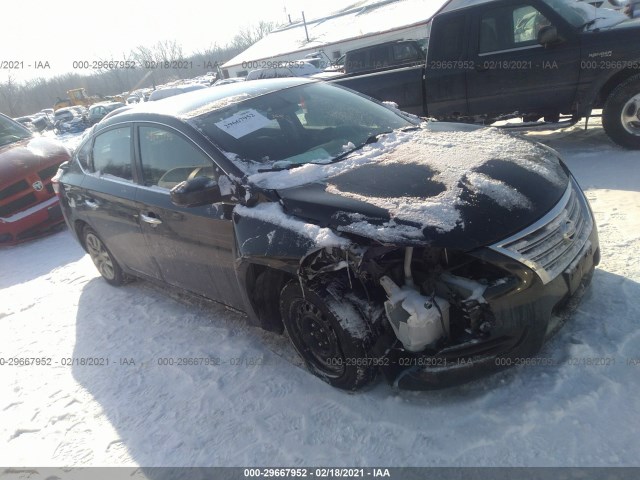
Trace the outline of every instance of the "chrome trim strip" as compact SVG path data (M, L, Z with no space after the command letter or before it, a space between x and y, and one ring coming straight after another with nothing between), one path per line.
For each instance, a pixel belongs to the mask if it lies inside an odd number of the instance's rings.
M586 199L574 178L570 178L569 184L565 192L560 200L547 214L530 226L519 232L488 247L525 265L530 268L537 274L544 284L551 282L557 275L552 277L542 264L532 260L515 251L505 247L505 246L518 241L544 228L551 223L565 211L574 191L576 196L576 201L579 205L581 215L586 223L584 228L587 233L585 243L593 228L593 219ZM583 251L584 245L580 245L579 251ZM574 255L569 264L576 259ZM554 263L559 260L555 258ZM562 258L562 254L557 258Z
M484 56L500 54L528 50L536 48L542 48L542 45L537 44L533 45L515 48L496 51L487 52L478 54L479 57L484 57Z

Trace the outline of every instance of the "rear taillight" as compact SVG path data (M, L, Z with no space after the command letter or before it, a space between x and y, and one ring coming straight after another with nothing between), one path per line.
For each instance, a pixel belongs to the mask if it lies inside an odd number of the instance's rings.
M59 169L54 177L52 177L51 182L54 191L58 196L60 192L60 186L59 177L62 173L62 169Z
M55 175L51 178L51 183L54 191L58 196L60 193L60 179L61 177L69 167L69 162L63 162L59 167Z

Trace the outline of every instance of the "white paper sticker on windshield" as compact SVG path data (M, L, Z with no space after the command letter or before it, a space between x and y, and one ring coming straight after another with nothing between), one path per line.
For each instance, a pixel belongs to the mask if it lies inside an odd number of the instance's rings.
M223 131L238 139L244 136L267 126L272 121L252 108L237 113L214 124Z

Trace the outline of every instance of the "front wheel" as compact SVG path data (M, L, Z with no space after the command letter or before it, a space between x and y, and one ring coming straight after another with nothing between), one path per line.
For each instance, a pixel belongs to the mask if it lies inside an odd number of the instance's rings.
M298 281L292 280L281 290L280 309L285 328L295 348L311 371L320 378L335 387L346 390L356 390L371 382L377 373L377 368L366 353L373 341L373 335L366 321L353 305L344 299L337 301L324 289L305 288L304 293Z
M613 141L628 149L640 149L640 75L635 75L614 89L606 101L603 112L603 126L605 131Z

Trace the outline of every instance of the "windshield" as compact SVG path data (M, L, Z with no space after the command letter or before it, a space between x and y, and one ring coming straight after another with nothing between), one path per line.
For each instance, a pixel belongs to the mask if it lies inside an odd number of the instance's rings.
M415 125L398 112L341 88L322 83L310 83L256 97L220 110L213 111L191 120L200 131L222 150L247 174L266 168L283 168L310 163L327 163L369 142L378 135L398 129Z
M604 19L614 19L621 21L625 19L620 13L608 8L596 8L588 3L574 0L542 0L572 25L573 27L580 28L597 18Z
M6 145L28 138L32 136L31 132L20 124L0 115L0 146Z

